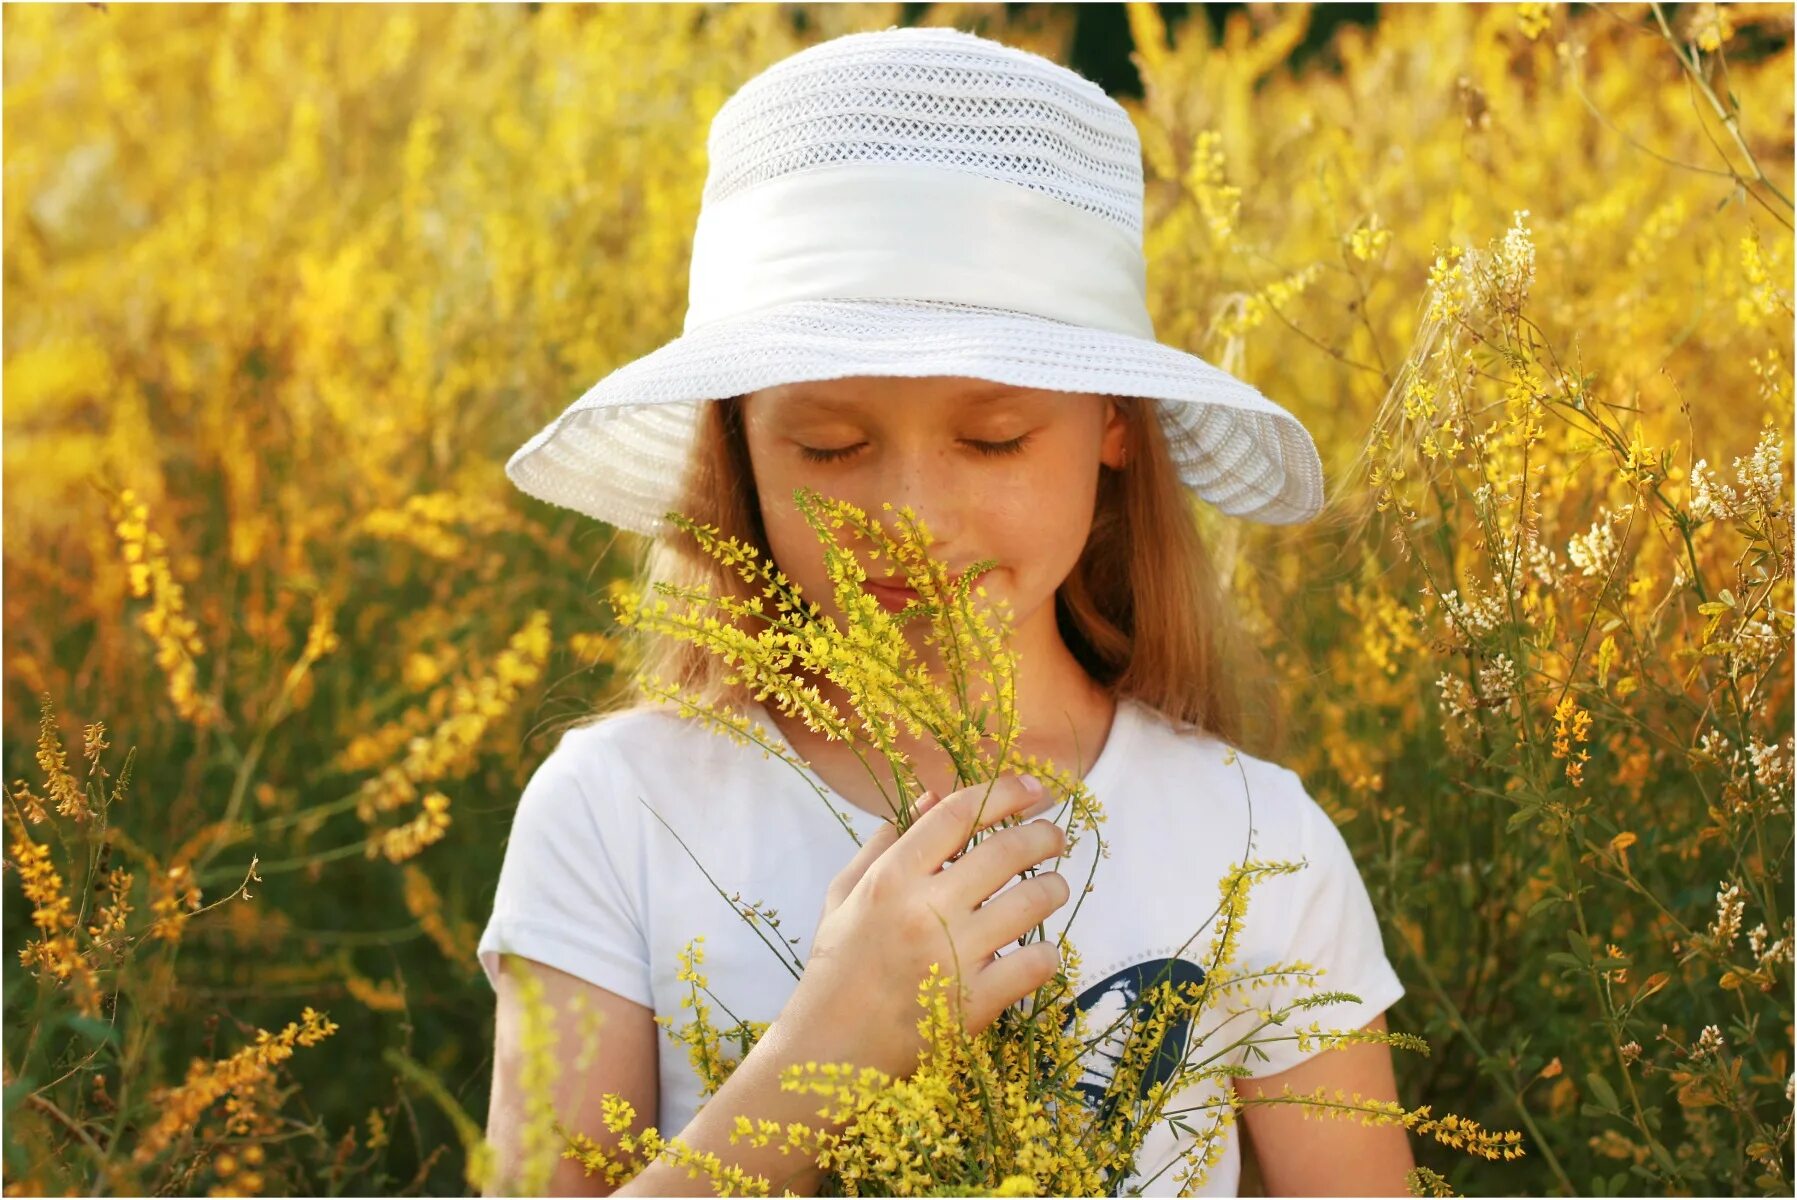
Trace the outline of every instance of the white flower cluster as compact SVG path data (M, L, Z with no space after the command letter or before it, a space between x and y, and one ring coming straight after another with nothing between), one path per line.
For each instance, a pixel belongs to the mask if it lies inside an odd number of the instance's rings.
M1768 517L1782 515L1784 508L1783 438L1776 430L1763 430L1751 456L1734 458L1732 463L1741 492L1717 479L1704 458L1693 463L1690 477L1691 496L1690 513L1696 520L1727 519L1757 511Z
M1535 279L1535 251L1531 232L1526 223L1530 211L1525 209L1513 212L1513 224L1505 233L1495 264L1497 270L1499 286L1513 293L1519 301L1526 296Z
M1699 1058L1715 1055L1727 1045L1719 1028L1714 1025L1707 1025L1701 1032L1698 1040L1692 1051L1692 1057Z
M1617 555L1617 545L1607 515L1592 524L1587 534L1574 534L1567 544L1567 557L1587 577L1603 577L1609 573Z
M1470 684L1459 676L1444 672L1437 678L1436 685L1441 695L1440 706L1445 717L1458 723L1462 728L1471 729L1475 723L1472 712L1474 699Z
M1542 586L1549 589L1556 587L1566 567L1555 550L1542 541L1535 540L1530 542L1527 553L1527 561L1529 569Z
M1772 659L1779 652L1783 641L1776 628L1756 615L1741 625L1735 635L1740 657L1756 667Z
M1457 589L1440 595L1441 607L1452 616L1457 629L1471 628L1484 632L1491 632L1501 627L1506 618L1505 608L1500 597L1496 592L1481 598L1475 588L1464 602Z
M1737 478L1743 489L1768 516L1782 512L1784 479L1782 438L1776 430L1766 429L1762 433L1751 457L1745 460L1738 457L1733 460Z
M1729 738L1717 729L1711 728L1703 731L1699 738L1696 750L1699 756L1710 759L1720 767L1727 779L1738 783L1745 778L1746 765L1745 758L1741 751L1735 748Z
M1507 655L1500 653L1488 664L1481 667L1479 672L1480 688L1484 695L1487 706L1497 707L1506 704L1515 693L1517 685L1516 665Z
M1740 932L1744 907L1738 886L1732 883L1719 888L1716 899L1717 915L1709 930L1709 936L1725 949L1733 944Z
M1690 515L1697 520L1726 519L1732 516L1738 501L1733 489L1717 480L1707 466L1707 460L1699 459L1693 465L1690 475L1691 498L1690 505Z
M1788 736L1778 745L1768 745L1756 735L1751 737L1746 751L1735 748L1728 737L1715 729L1706 729L1700 736L1693 753L1696 759L1710 759L1721 769L1726 779L1730 811L1738 811L1750 801L1750 793L1756 788L1766 794L1756 798L1761 811L1773 813L1789 812L1792 798L1790 785L1793 777L1793 755L1797 750L1797 737Z
M1769 791L1778 791L1789 783L1792 777L1794 738L1788 736L1782 746L1765 744L1756 736L1751 739L1748 754L1754 778L1759 785Z
M1481 254L1468 249L1462 260L1462 267L1474 281L1478 300L1502 311L1517 313L1527 299L1535 279L1536 257L1532 234L1527 224L1529 210L1513 210L1513 222L1502 238Z
M1764 923L1757 926L1747 934L1751 952L1759 964L1768 966L1791 962L1793 958L1793 940L1788 921L1786 934L1775 940L1769 941L1770 935Z
M1716 728L1708 728L1700 735L1697 748L1700 753L1721 763L1727 764L1738 758L1738 754L1732 752L1732 742L1726 735Z

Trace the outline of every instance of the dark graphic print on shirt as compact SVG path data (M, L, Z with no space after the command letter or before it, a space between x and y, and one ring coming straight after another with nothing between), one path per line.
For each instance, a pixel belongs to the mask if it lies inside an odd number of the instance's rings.
M1087 1029L1095 1041L1083 1059L1084 1070L1078 1086L1090 1107L1108 1117L1105 1095L1134 1023L1148 1008L1142 997L1157 982L1169 980L1176 989L1203 982L1206 973L1197 965L1179 958L1147 960L1124 968L1083 990L1076 999L1076 1007L1087 1015ZM1141 1098L1155 1082L1169 1083L1185 1055L1191 1033L1189 1016L1170 1023L1144 1074L1135 1100ZM1111 1097L1111 1106L1121 1098ZM1115 1024L1107 1036L1104 1031Z
M1077 1086L1084 1100L1102 1122L1113 1116L1119 1103L1140 1101L1156 1082L1170 1084L1187 1052L1191 1033L1189 1016L1170 1023L1148 1064L1134 1096L1106 1096L1135 1022L1149 1009L1143 997L1156 983L1169 980L1176 989L1203 982L1206 973L1197 965L1178 958L1150 959L1124 968L1083 990L1074 1003L1087 1017L1087 1035L1094 1039L1082 1059L1082 1075ZM1126 1181L1120 1174L1107 1178L1107 1194L1115 1196Z

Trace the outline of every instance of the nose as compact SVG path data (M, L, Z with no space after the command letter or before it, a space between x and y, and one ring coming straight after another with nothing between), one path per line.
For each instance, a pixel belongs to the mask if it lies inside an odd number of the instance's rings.
M901 529L899 512L908 505L931 534L932 542L927 552L932 558L956 564L963 528L960 480L955 477L956 465L951 455L939 448L893 445L883 457L874 483L876 492L871 512L896 539ZM878 505L890 502L893 512L884 512Z

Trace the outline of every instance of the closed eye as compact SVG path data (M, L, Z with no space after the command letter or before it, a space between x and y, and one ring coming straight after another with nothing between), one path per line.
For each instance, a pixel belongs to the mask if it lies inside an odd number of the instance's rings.
M1031 434L1027 433L1005 441L982 441L965 439L965 443L981 455L996 457L1020 453L1030 440ZM849 457L862 448L866 443L856 443L845 447L835 448L817 448L799 445L800 455L808 461L823 463L840 461Z

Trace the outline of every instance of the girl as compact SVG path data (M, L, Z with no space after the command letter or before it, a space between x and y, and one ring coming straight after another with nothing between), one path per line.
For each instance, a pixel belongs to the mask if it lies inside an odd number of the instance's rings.
M649 644L645 669L755 719L811 765L807 778L650 703L568 730L523 791L479 955L499 998L489 1131L504 1179L521 1152L520 1001L505 956L528 960L559 1014L577 1000L604 1015L596 1060L562 1070L553 1098L561 1120L607 1145L599 1096L618 1092L663 1133L803 1194L820 1182L775 1149L728 1143L735 1117L814 1122L816 1099L778 1090L780 1068L797 1061L851 1061L901 1074L916 1058L916 983L930 964L960 956L974 1032L1053 977L1056 941L1014 945L1091 883L1069 932L1083 959L1078 1000L1100 1030L1138 1003L1147 980L1201 980L1218 880L1244 857L1309 863L1254 889L1238 968L1300 961L1323 970L1319 988L1360 997L1300 1015L1326 1029L1384 1028L1383 1011L1403 993L1345 841L1293 772L1232 749L1245 724L1230 664L1228 612L1189 501L1194 495L1239 518L1284 524L1314 517L1323 500L1315 443L1291 414L1211 364L1156 342L1147 313L1139 141L1125 111L1088 80L1039 56L953 29L893 29L834 38L781 61L744 85L715 116L683 336L604 378L515 454L507 473L525 492L649 536L646 577L747 595L747 588L661 521L671 508L757 546L839 622L816 539L791 502L801 484L880 514L882 502L917 509L951 570L995 558L982 583L1014 613L1022 749L1082 776L1105 810L1103 863L1089 835L1070 847L1038 784L1015 776L959 792L939 750L909 742L930 807L899 837L892 803L847 748L725 682L718 660L671 640ZM1307 1120L1291 1105L1244 1109L1269 1191L1399 1194L1412 1159L1403 1129ZM1313 1053L1273 1028L1232 1052L1244 1096L1328 1089L1395 1100L1389 1048L1375 1043ZM660 1052L657 1019L683 1024L680 950L702 933L710 988L736 1018L773 1023L716 1097L706 1102L683 1051ZM1175 1195L1186 1134L1164 1122L1150 1133L1125 1193ZM1206 1029L1170 1028L1164 1057L1228 1046L1259 1018L1217 1011ZM618 1194L712 1194L709 1181L656 1162ZM741 918L738 903L778 916L804 970L795 978ZM1235 1195L1241 1154L1227 1126L1199 1194ZM606 1185L564 1160L551 1181L556 1192L604 1194ZM1114 1046L1090 1052L1081 1089L1102 1095ZM1249 994L1244 1008L1278 1008L1293 994L1276 986ZM869 591L895 610L908 599L871 570ZM1220 1099L1209 1084L1176 1096L1171 1109ZM975 829L1010 824L944 868ZM561 1045L578 1045L579 1018L562 1016ZM1010 887L1020 871L1053 858L1058 867ZM1205 1129L1215 1106L1186 1117Z

